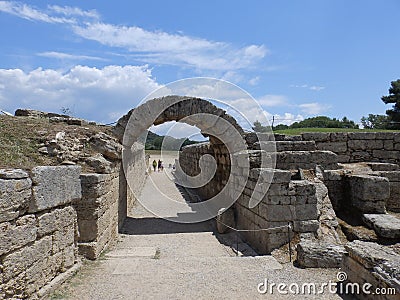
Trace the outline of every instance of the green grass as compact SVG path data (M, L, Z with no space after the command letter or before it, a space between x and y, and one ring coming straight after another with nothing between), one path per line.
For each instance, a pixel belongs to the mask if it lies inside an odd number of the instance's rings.
M278 130L274 131L274 133L290 135L298 135L302 133L309 132L324 132L328 133L335 132L400 132L400 130L392 130L372 129L359 129L339 128L294 128L292 129Z

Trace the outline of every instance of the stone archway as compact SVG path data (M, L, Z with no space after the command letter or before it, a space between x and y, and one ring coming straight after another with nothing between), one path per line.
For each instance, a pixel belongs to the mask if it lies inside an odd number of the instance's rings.
M126 189L127 195L125 205L120 205L124 211L129 211L133 206L133 202L138 198L133 195L129 196L129 190L135 189L140 190L140 187L136 189L138 174L138 168L143 168L144 146L140 142L143 134L153 125L159 125L166 122L175 121L180 121L199 128L202 134L209 137L211 145L218 145L218 149L224 149L222 155L224 160L232 160L230 154L242 151L247 150L247 145L244 138L245 132L235 119L224 110L216 106L209 101L194 97L172 95L164 97L151 99L131 110L117 122L114 128L114 134L119 140L123 146L123 167L124 173L120 180L122 184ZM215 174L227 174L226 183L227 189L233 185L232 179L230 176L230 172L224 169L219 172L217 170ZM220 198L227 202L231 198L222 194L211 203L215 206L211 211L217 211L216 207L213 203L221 202ZM216 162L217 168L225 168L216 157ZM200 177L193 176L194 180L198 180ZM228 207L232 204L228 203L223 207ZM189 174L184 169L183 174ZM236 163L235 167L242 164ZM190 181L191 185L195 181ZM206 162L210 164L215 162Z
M172 95L167 97L156 98L149 100L137 107L131 110L118 121L114 128L114 133L122 144L126 147L132 145L142 133L152 125L158 125L170 121L178 121L183 120L190 125L195 125L204 133L217 125L223 128L227 130L225 126L221 122L217 124L218 120L226 120L232 127L232 128L242 135L244 131L234 118L228 114L222 109L217 107L210 102L206 100L194 97ZM203 118L189 117L198 114L207 114L216 116L218 119L211 123ZM128 135L126 130L129 130Z

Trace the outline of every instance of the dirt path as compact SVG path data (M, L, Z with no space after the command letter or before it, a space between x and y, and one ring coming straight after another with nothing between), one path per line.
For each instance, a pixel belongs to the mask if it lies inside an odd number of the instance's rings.
M55 298L76 299L286 299L290 298L307 299L306 295L279 295L275 289L275 294L260 294L257 290L257 285L266 279L275 283L296 283L300 284L314 280L320 283L335 279L337 270L303 270L295 268L290 264L281 265L271 256L253 256L236 257L226 241L221 243L221 236L216 236L213 231L214 225L211 221L195 224L179 224L156 217L138 205L126 221L123 231L116 246L98 261L86 263L77 275L51 297ZM158 201L166 195L176 198L176 201L185 202L182 194L168 178L165 174L156 172L151 174L142 193L142 197L152 197L152 201ZM338 299L338 295L311 296L314 299ZM159 190L154 188L152 181L158 184Z

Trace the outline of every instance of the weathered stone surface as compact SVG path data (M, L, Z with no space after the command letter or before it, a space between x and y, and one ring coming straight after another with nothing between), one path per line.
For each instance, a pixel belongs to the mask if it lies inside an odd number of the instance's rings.
M324 150L331 151L337 153L343 153L347 151L347 143L345 142L320 142L322 143L317 143L317 150Z
M105 173L105 174L114 172L114 170L115 164L105 159L103 155L99 153L95 155L86 159L87 164L92 167L95 171L97 173Z
M31 187L32 183L29 178L23 178L21 179L0 179L0 222L12 220L16 218L27 209L30 200L31 194ZM13 175L10 175L14 172L7 172L7 177L20 177L21 173L18 172Z
M32 199L29 208L29 212L36 212L47 209L66 204L81 198L81 184L79 179L81 170L80 166L59 166L57 167L37 167L32 170L33 192Z
M76 212L74 208L70 206L62 209L57 209L50 212L38 216L38 231L37 233L39 237L46 235L55 231L61 228L67 227L69 226L73 227L76 222Z
M342 220L338 220L342 231L345 235L347 239L347 240L351 241L358 240L370 242L376 242L378 241L378 237L374 230L368 228L364 226L353 226L349 224Z
M217 228L218 232L222 234L225 233L231 229L227 226L233 227L235 226L234 211L233 209L225 209L227 210L222 210L218 213L217 218Z
M305 221L294 221L293 223L293 227L294 231L303 233L306 232L317 232L317 229L318 231L320 225L318 221L319 220L307 220Z
M291 174L290 171L276 169L262 168L255 168L250 170L249 177L256 180L260 178L261 182L280 183L286 183L290 182L291 178Z
M367 213L385 213L385 201L389 198L390 194L390 187L389 182L387 178L367 175L355 175L347 177L350 187L351 201L352 205L358 209L362 212Z
M104 133L99 133L94 136L90 138L89 142L93 148L94 149L102 154L107 158L114 160L116 160L121 159L122 151L122 147L115 139L108 135Z
M319 242L305 241L300 243L296 246L297 254L297 262L301 267L308 268L337 268L341 266L342 256L345 252L344 247L340 245L328 244Z
M314 141L318 142L323 141L329 141L330 139L329 133L309 132L311 133L303 133L302 136L303 140L308 141Z
M370 132L352 132L348 133L348 138L352 140L372 140L376 139L376 133Z
M346 141L348 140L348 136L347 133L343 132L339 132L335 133L330 133L330 140L333 142L341 142Z
M396 262L400 262L400 256L395 253L390 247L377 244L378 243L358 241L357 240L352 242L345 244L345 248L350 256L361 264L368 269L371 269L377 265L383 263L392 261Z
M19 248L35 240L37 235L36 220L35 215L26 215L17 219L15 225L8 222L0 223L0 256L7 253Z
M378 235L385 238L396 239L400 239L400 219L399 219L392 215L386 214L365 214L361 217L366 225L375 230Z
M21 179L28 178L29 176L29 175L26 171L19 169L0 169L0 179Z
M367 164L372 170L373 171L396 171L400 170L400 168L398 164L385 163L373 162L368 162Z
M3 271L4 281L7 281L24 271L29 267L35 262L43 258L47 257L51 255L52 245L52 237L48 236L36 241L32 245L25 247L20 250L5 256L3 260Z

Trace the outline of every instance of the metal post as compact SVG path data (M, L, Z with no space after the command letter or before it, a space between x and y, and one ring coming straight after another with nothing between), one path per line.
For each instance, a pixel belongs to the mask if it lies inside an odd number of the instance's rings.
M290 262L292 262L291 244L290 229L291 229L290 222L288 222L288 232L289 248L289 252Z

